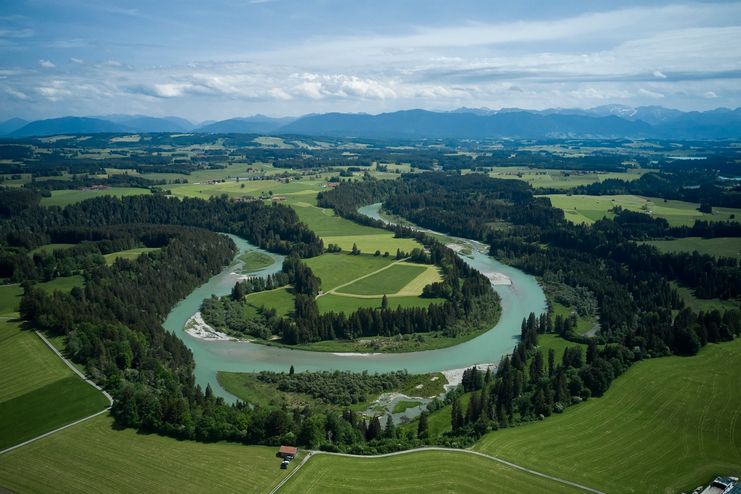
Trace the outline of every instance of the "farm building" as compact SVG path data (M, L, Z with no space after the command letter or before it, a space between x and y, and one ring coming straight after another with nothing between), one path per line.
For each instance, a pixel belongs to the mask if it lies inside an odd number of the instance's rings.
M277 454L277 456L281 457L282 458L292 457L296 457L298 451L297 447L282 445L279 450Z
M741 484L738 483L738 478L727 476L716 477L706 488L700 487L694 491L700 494L737 494L741 493Z
M272 201L275 202L282 202L286 200L286 197L281 195L276 195L272 196Z

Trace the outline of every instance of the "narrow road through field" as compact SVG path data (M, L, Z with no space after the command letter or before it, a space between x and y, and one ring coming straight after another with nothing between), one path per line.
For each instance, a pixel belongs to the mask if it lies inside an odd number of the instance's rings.
M335 453L320 451L309 451L308 454L298 466L289 473L269 494L274 494L314 455L320 454L353 458L381 458L427 451L437 451L458 453L475 455L489 459L524 472L574 487L581 490L595 494L605 494L604 492L590 487L530 469L502 459L497 457L476 451L468 450L438 447L425 447L377 455L355 455L344 453Z
M39 337L72 371L90 385L102 393L109 400L109 405L105 409L88 416L45 433L23 442L0 451L0 455L7 453L36 441L73 426L105 413L109 411L113 403L113 399L110 394L89 379L61 354L39 331L34 331Z

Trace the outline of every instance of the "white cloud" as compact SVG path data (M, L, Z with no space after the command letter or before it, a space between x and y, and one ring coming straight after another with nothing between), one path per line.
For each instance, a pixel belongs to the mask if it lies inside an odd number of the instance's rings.
M85 61L79 58L72 57L68 60L72 63L79 64L83 64L84 62Z
M655 70L653 73L654 77L658 78L659 79L666 79L667 77L664 73L658 70Z
M55 68L56 66L54 63L49 60L45 59L42 59L38 62L41 67L46 68Z
M708 99L714 99L720 97L713 91L708 91L704 93L703 96Z

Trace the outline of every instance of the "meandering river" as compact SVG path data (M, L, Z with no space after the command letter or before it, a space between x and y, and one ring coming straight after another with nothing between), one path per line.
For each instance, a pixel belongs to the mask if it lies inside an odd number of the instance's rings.
M493 285L501 297L502 311L500 319L492 329L474 339L449 348L411 353L340 354L295 350L240 341L212 341L195 338L184 331L186 321L198 311L203 300L212 295L227 295L240 277L241 261L237 261L199 287L172 309L163 326L181 338L194 355L196 381L203 387L210 384L215 393L231 403L236 399L217 384L216 371L253 372L262 370L287 371L292 364L297 371L339 370L381 372L405 369L412 373L423 373L462 368L481 363L497 362L515 346L520 332L521 320L531 312L542 313L546 307L545 296L535 278L507 265L502 264L486 254L483 244L469 240L455 238L473 250L470 256L462 256L463 260L483 273L499 272L511 279L511 285ZM276 261L272 266L252 274L265 275L280 271L283 257L259 249L243 239L231 235L239 250L235 259L245 251L256 250L270 255ZM359 209L361 213L379 219L380 203Z

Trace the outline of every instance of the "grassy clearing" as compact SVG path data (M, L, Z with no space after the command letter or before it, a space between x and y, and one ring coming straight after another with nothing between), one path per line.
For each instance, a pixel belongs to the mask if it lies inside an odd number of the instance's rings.
M338 245L345 251L351 251L354 244L360 249L362 253L372 254L378 251L382 254L387 252L394 257L398 248L403 252L409 252L415 248L421 248L421 245L413 239L403 238L394 238L393 233L388 232L366 235L342 236L333 236L321 237L324 241L325 245L334 244Z
M291 290L287 287L283 287L274 290L258 292L247 295L246 302L256 308L263 307L274 309L279 316L284 316L290 314L294 309L294 296Z
M35 253L49 254L56 250L63 250L68 249L75 246L77 244L61 243L53 243L41 246L34 249L29 252L30 255L37 254Z
M150 194L150 190L142 188L120 187L98 190L54 190L51 197L42 198L41 204L45 206L64 206L82 201L91 198L103 196L113 196L120 197L136 195Z
M660 251L665 253L672 252L686 252L691 253L694 251L716 257L730 257L741 258L741 238L722 237L718 238L706 239L699 237L688 237L669 240L658 240L642 242L656 247Z
M517 179L525 181L535 188L548 188L567 189L603 181L609 179L618 179L630 181L640 178L647 170L638 170L626 172L583 172L568 170L534 169L523 167L510 168L506 167L498 167L492 169L489 175L494 178L505 179Z
M556 334L542 334L538 336L538 349L543 352L543 354L547 363L548 351L554 349L556 362L560 362L563 356L564 350L569 347L582 347L585 356L587 345L579 343L572 342L565 339Z
M430 397L437 396L444 392L444 385L448 383L444 375L438 372L438 373L412 375L407 383L400 391L408 396L423 397Z
M13 491L30 493L59 492L93 493L106 492L138 493L143 492L217 492L266 493L297 465L297 461L292 462L288 470L280 470L279 461L275 456L276 448L221 443L207 444L172 439L154 435L141 435L132 430L115 431L112 427L112 419L100 416L0 457L0 485ZM188 474L172 474L181 471Z
M19 284L12 284L10 285L0 285L0 316L5 317L10 317L17 313L20 302L20 299L23 294L23 290Z
M474 448L529 467L613 493L663 492L674 493L705 483L718 473L741 474L741 396L738 392L738 377L741 373L741 338L728 343L709 345L694 357L666 357L638 363L615 382L605 396L568 409L564 413L530 425L489 433Z
M673 226L692 226L695 220L718 221L728 221L733 214L738 222L741 217L741 209L723 208L713 208L713 214L700 213L697 209L699 205L694 203L631 195L613 195L597 196L552 194L545 196L550 198L552 205L563 210L567 220L576 223L582 223L591 224L604 217L610 218L615 215L609 211L616 206L620 206L625 209L646 213L656 217L664 218Z
M382 458L353 458L319 455L310 459L299 472L286 483L280 491L287 494L294 493L371 493L376 492L405 494L410 493L446 492L487 493L561 493L580 492L573 488L517 470L485 458L458 452L434 451L423 451Z
M351 284L338 289L338 292L359 295L373 295L394 294L399 292L416 278L427 271L427 266L409 264L407 263L398 263L384 270L361 279ZM411 295L417 295L421 294L421 289L419 292L410 294Z
M314 406L317 405L317 401L307 394L278 391L274 385L265 383L259 380L256 374L250 373L226 372L219 371L217 375L218 382L230 393L234 395L244 402L261 406L286 406L290 408L302 407L308 405Z
M575 330L576 333L582 335L592 329L597 322L597 317L582 317L577 315ZM571 317L572 309L557 302L551 301L554 313L554 316L560 315L565 318Z
M33 332L20 330L19 324L0 320L0 450L11 446L103 409L108 405L107 399L99 392L72 373L56 355Z
M371 298L350 297L334 294L330 294L318 298L317 301L320 313L332 312L340 312L351 313L360 308L381 308L382 296ZM388 297L389 308L394 309L401 307L426 307L434 303L443 303L444 299L423 298L418 296L403 296L401 297Z
M159 251L159 248L135 248L112 253L104 255L105 261L106 259L106 264L111 265L118 259L123 259L127 260L132 261L136 259L142 254L150 252Z
M741 301L737 300L707 299L696 298L693 290L680 285L675 282L671 282L672 286L676 289L686 305L694 311L710 311L717 310L722 312L731 309L737 309L741 308Z
M412 295L420 295L423 291L424 287L432 283L442 281L442 277L438 268L433 265L426 266L424 271L412 280L398 292L396 292L396 295L403 295L407 296Z
M378 270L388 265L395 260L392 258L387 258L380 256L364 255L352 256L345 252L334 254L324 254L320 256L305 260L307 266L311 268L315 275L321 279L321 287L322 291L326 292L360 277Z
M421 248L420 244L412 239L396 239L391 232L381 229L364 226L335 215L334 211L305 204L293 203L294 208L302 221L319 236L323 239L325 245L334 244L338 245L345 251L351 251L354 243L363 253L372 254L379 250L381 254L387 252L394 256L397 249L408 252L415 248Z
M270 256L264 253L257 251L248 251L237 258L244 263L242 270L243 273L250 273L262 270L270 266L274 263L274 259Z
M35 285L49 292L57 291L68 292L75 287L84 287L84 277L80 275L75 275L73 276L55 278L47 282L39 283Z

